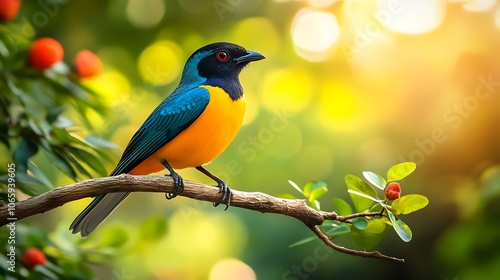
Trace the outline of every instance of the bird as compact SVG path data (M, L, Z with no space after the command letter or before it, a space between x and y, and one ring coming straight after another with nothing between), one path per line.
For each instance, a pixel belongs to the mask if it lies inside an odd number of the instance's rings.
M174 184L173 192L164 194L167 199L173 199L185 189L183 179L175 170L187 168L195 168L216 182L221 194L220 200L213 205L225 204L227 209L231 202L232 191L225 182L207 170L204 166L222 153L232 141L241 127L246 107L246 103L239 77L241 70L251 62L266 59L260 52L248 50L237 44L226 42L215 42L199 48L187 59L178 85L175 90L162 101L152 112L129 141L118 163L109 176L115 176L126 173L132 175L146 175L166 169L169 173L165 175L172 177ZM80 233L83 239L93 232L130 193L126 192L99 194L75 219L69 227L73 234Z

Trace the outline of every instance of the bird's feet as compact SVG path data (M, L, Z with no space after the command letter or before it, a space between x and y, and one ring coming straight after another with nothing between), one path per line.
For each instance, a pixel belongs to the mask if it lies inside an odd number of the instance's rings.
M165 197L170 200L170 199L174 198L179 194L183 192L184 188L183 178L181 176L174 172L169 173L171 174L166 174L165 176L171 176L174 182L174 191L171 193L165 193Z
M176 197L176 196L184 191L184 186L183 179L180 175L176 173L166 160L162 160L161 162L170 173L171 174L167 174L164 176L171 176L174 182L174 189L172 193L165 193L165 197L170 200L171 199Z
M217 182L217 187L219 187L220 191L218 192L222 193L222 195L219 201L213 203L214 207L216 207L221 204L225 204L226 206L225 210L227 210L231 202L232 192L231 190L225 182L201 166L199 166L195 168L198 170L209 177L216 182Z
M225 204L226 206L224 210L227 210L231 202L232 192L228 185L223 181L219 179L217 187L219 187L219 193L222 193L222 195L219 201L213 203L213 206L216 207L221 204Z

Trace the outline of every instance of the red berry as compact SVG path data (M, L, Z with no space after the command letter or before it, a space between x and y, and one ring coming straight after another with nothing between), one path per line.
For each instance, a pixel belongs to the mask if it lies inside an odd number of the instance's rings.
M37 39L32 45L29 51L29 61L30 65L37 69L44 70L51 67L56 63L61 61L64 54L64 50L59 42L51 38L45 38Z
M36 265L43 265L45 264L47 260L45 255L43 252L36 248L28 248L22 257L21 261L24 266L29 269L33 269Z
M0 20L5 21L9 21L13 20L17 17L19 9L21 4L21 0L0 0Z
M102 63L100 59L97 55L92 52L88 50L82 50L76 54L74 61L74 68L77 75L81 78L86 78L98 75L102 72Z
M401 187L399 183L397 182L392 182L388 184L385 190L386 197L390 200L394 200L400 198L401 194Z

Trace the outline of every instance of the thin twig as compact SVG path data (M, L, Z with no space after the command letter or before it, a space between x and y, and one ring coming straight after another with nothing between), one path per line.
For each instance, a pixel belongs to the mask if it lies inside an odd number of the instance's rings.
M308 227L315 233L315 235L327 245L337 251L347 254L364 257L373 258L403 263L405 259L395 258L397 257L388 256L383 254L378 251L362 251L350 249L336 244L331 241L328 236L321 231L317 225Z

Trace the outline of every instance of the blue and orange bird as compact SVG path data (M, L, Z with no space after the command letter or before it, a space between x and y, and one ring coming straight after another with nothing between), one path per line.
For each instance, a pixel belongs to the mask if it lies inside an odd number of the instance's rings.
M246 105L242 87L239 80L239 74L244 67L251 62L266 58L261 53L247 50L236 44L221 42L207 45L194 52L186 62L179 85L151 114L130 140L117 166L109 175L114 176L125 173L133 175L145 175L167 169L174 182L174 191L165 195L169 199L174 198L184 190L183 178L174 170L194 167L215 181L220 189L221 195L219 202L213 205L226 204L226 209L230 205L232 192L227 184L203 167L222 153L235 137L242 123ZM80 233L83 238L87 236L129 195L128 191L99 195L77 216L69 228L74 233Z

